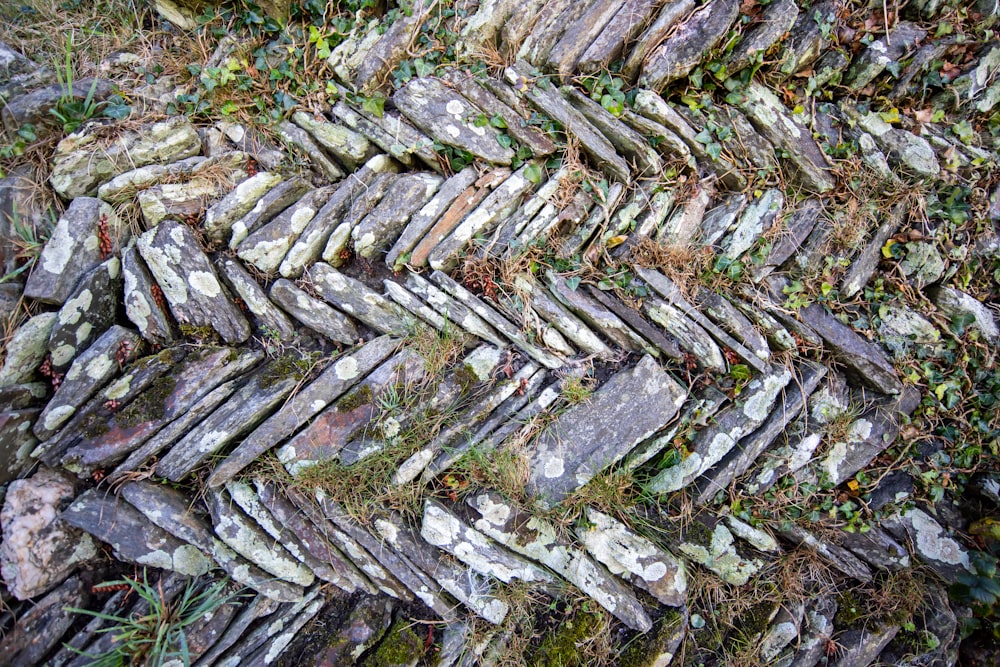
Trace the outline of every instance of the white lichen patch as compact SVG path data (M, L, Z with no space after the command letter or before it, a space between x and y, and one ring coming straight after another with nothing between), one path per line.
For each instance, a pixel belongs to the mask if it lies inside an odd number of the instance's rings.
M218 296L221 292L221 287L214 273L207 271L193 271L189 276L189 283L193 291L201 294L210 299Z
M117 400L126 396L130 389L131 375L127 375L120 378L113 383L105 390L104 395L105 399L112 400Z
M791 373L786 370L778 374L769 375L763 379L763 388L747 399L743 407L744 414L750 419L758 423L762 422L768 415L779 392L787 385L791 378Z
M76 347L69 344L65 344L58 346L51 354L52 363L58 366L63 366L70 362L76 353Z
M356 357L350 356L342 359L335 363L334 370L337 378L344 381L349 381L359 376L359 367Z
M89 321L85 321L78 326L75 332L75 338L78 348L90 338L93 328L93 324Z
M917 550L923 557L950 565L960 566L971 571L968 553L957 541L946 535L944 528L928 514L918 509L911 509L902 516L909 521L913 531Z
M46 415L44 421L44 428L49 431L53 431L57 428L76 412L76 408L70 405L63 405L52 408Z
M562 457L556 455L552 455L546 459L543 468L543 474L546 479L553 479L562 477L565 472L564 461Z
M58 320L61 325L72 325L78 323L84 313L88 312L93 303L93 293L88 289L84 289L75 297L67 301L59 311Z
M75 249L75 242L69 231L69 222L64 218L60 218L52 235L43 249L40 259L41 268L48 273L55 275L61 274L67 267Z

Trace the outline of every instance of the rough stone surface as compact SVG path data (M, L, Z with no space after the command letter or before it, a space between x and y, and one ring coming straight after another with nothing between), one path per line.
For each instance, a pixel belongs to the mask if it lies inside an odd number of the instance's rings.
M270 290L270 299L301 323L336 342L352 345L358 338L358 332L352 320L346 315L310 295L290 281L283 278L275 281Z
M166 221L139 236L137 247L148 266L183 333L186 327L200 328L207 327L217 332L225 342L236 344L244 342L251 334L249 324L239 310L224 292L208 259L202 251L190 230L181 223Z
M124 296L126 316L137 328L143 339L154 345L167 345L175 339L174 326L161 290L153 278L135 246L131 244L122 254L122 267L124 286Z
M89 272L80 282L75 290L60 309L48 341L50 367L53 372L60 373L67 369L75 358L82 352L113 323L121 304L122 290L121 261L113 257Z
M58 313L50 312L37 314L20 326L5 346L6 354L2 370L0 370L0 387L9 387L29 380L45 358L49 337L58 317Z
M660 90L673 81L685 76L699 64L704 54L714 48L726 33L738 15L739 5L738 0L718 0L704 6L679 26L673 36L651 52L645 60L639 82L641 86Z
M7 490L0 518L2 526L3 541L0 547L0 567L7 590L17 599L22 600L38 596L61 582L80 564L97 556L97 550L89 536L62 521L59 516L62 506L75 496L75 488L72 480L62 473L43 468L29 478L12 482Z

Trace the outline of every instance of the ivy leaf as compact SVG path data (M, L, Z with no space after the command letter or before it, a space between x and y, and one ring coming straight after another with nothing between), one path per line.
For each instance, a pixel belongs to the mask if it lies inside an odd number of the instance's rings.
M525 171L525 177L531 182L537 185L541 183L543 174L541 166L536 163L528 166ZM503 137L507 135L499 135Z
M380 95L365 98L362 104L362 109L380 118L384 117L384 112L385 98Z
M510 136L504 133L502 133L497 135L497 140L499 144L505 148L510 148L512 144L512 140Z
M418 58L414 60L414 66L417 76L422 77L431 75L435 70L435 65L426 61L422 58Z
M576 290L580 284L581 280L580 276L574 276L566 279L566 286L572 291L576 291Z

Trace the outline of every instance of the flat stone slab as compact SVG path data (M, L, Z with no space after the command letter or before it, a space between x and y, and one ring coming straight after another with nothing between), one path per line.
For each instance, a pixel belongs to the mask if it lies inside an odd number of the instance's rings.
M140 236L137 245L183 333L186 327L207 327L217 332L227 343L238 344L247 340L251 334L249 323L237 307L225 294L208 259L199 246L192 232L183 224L173 221L164 222Z
M738 548L732 533L721 521L712 528L696 520L689 525L677 547L678 551L691 560L715 573L726 582L734 586L744 586L764 565L762 560L744 554L742 548Z
M254 317L257 324L256 329L263 338L271 340L291 341L296 336L296 329L290 318L269 299L266 292L244 267L241 263L229 257L221 256L216 259L215 265L221 278L234 294Z
M329 152L342 164L350 170L354 170L361 166L365 161L373 156L376 150L364 136L342 125L331 122L321 115L316 116L299 110L292 117L293 122L311 135L313 139Z
M118 218L111 206L100 200L89 197L77 197L70 204L57 223L26 283L24 296L53 304L63 304L85 274L119 251L121 246L128 238L127 226Z
M662 493L676 491L688 485L703 473L723 459L737 444L741 438L751 433L767 419L780 393L791 380L792 375L788 370L779 369L766 376L754 379L741 393L739 402L717 414L710 424L696 433L687 446L688 454L677 465L665 469L650 481L648 487L651 492Z
M531 458L531 470L528 490L540 505L550 507L562 501L609 465L619 460L640 442L660 429L672 419L688 395L685 389L660 367L652 357L646 356L634 368L619 373L601 387L585 402L570 409L536 440Z
M380 337L335 361L311 382L297 392L274 414L265 421L215 468L207 483L211 486L220 486L237 474L261 455L293 433L303 424L323 410L371 372L379 364L398 347L398 341L389 337Z
M897 398L888 404L876 406L866 412L851 424L844 438L834 443L824 458L814 464L822 479L834 485L841 484L867 465L879 454L890 446L899 433L902 415L909 415L920 403L920 392L915 387L906 386Z
M327 304L313 297L289 280L282 278L273 283L269 295L273 301L296 320L333 341L344 344L352 344L358 340L359 336L357 328L351 318Z
M303 593L300 587L275 578L233 551L213 534L209 517L195 511L192 501L180 492L163 485L145 481L125 483L121 489L121 496L155 524L175 537L197 547L208 555L238 583L251 587L271 599L286 602L298 600Z
M167 120L149 125L132 132L127 132L109 143L99 138L97 134L79 133L71 134L60 142L56 149L50 182L57 193L66 199L95 194L99 185L126 171L154 163L165 164L197 155L201 149L201 141L195 128L185 116L177 116Z
M0 387L9 387L29 380L41 364L47 353L47 346L52 330L58 319L58 314L54 312L43 312L30 318L15 331L5 346L5 357L3 367L0 371Z
M315 578L312 572L291 555L284 547L265 532L251 519L245 515L226 493L211 490L206 493L205 499L212 517L215 532L222 541L249 561L278 578L300 586L310 586Z
M77 409L107 382L119 373L120 367L132 361L139 352L141 340L134 331L114 325L74 360L58 389L42 411L34 428L35 436L44 441L75 413Z
M375 259L390 248L399 236L411 218L435 193L444 180L436 174L417 173L404 175L393 181L380 202L352 230L355 251L358 256L368 259Z
M608 515L587 506L583 519L575 528L576 535L590 554L609 569L611 573L624 578L639 587L647 591L665 605L680 606L686 602L687 576L684 562L632 531L619 521Z
M237 255L245 262L268 274L276 273L291 247L334 192L333 185L308 192L269 222L257 230L249 234L238 246Z
M705 54L712 49L725 35L737 17L739 9L739 0L717 0L704 6L678 27L674 34L651 52L645 60L639 82L641 86L661 90L669 83L685 76L701 62Z
M89 533L101 541L110 544L118 560L154 567L171 570L187 576L199 576L206 573L212 566L211 561L196 547L182 542L150 522L129 504L103 491L91 490L80 495L61 515L64 521Z
M231 235L234 223L250 212L270 190L279 184L282 180L281 175L267 172L260 172L239 183L232 191L205 211L204 228L209 238L221 242L228 242Z
M382 333L402 336L407 334L409 329L402 309L358 280L345 275L325 263L317 263L310 269L308 274L320 295L329 303Z
M387 388L402 382L417 382L425 375L425 361L411 349L405 349L378 366L347 394L317 415L312 422L287 443L277 450L277 457L293 476L306 468L317 463L335 458L351 437L361 431L376 416L378 396Z
M646 632L652 628L652 622L638 601L630 590L587 556L584 552L571 546L568 540L559 537L551 524L524 512L506 501L495 492L484 492L468 496L467 503L481 517L474 522L474 527L518 553L540 562L568 580L629 627L640 632Z
M228 224L229 229L227 234L220 235L222 239L228 239L230 249L236 249L248 235L256 231L272 220L280 213L296 202L313 188L301 177L294 177L283 181L272 187L255 202L252 207L240 217Z
M69 367L73 360L89 346L92 341L104 333L114 322L121 304L122 288L121 261L116 257L112 257L92 270L80 281L75 290L60 309L48 341L52 372L61 373Z
M153 278L135 246L131 244L122 254L122 269L124 281L124 297L126 317L135 325L143 339L155 345L165 346L173 342L175 335L174 328L167 304L160 288Z
M61 586L42 598L18 620L11 633L6 635L0 643L0 652L11 665L39 665L73 624L78 616L67 608L85 606L87 599L86 588L79 577L72 577L64 582Z
M487 122L479 122L479 116L484 114L463 96L435 78L414 78L393 94L393 100L399 110L420 129L438 141L469 152L491 164L510 165L514 157L514 152L511 148L502 146L498 141L499 131Z
M208 457L250 431L273 411L301 381L301 371L295 365L297 360L291 357L281 357L256 370L253 375L230 399L187 434L163 457L157 466L157 475L179 482Z
M450 554L477 572L510 584L514 579L526 582L554 582L553 576L530 561L507 550L482 533L468 526L453 512L440 503L432 499L426 499L420 535L426 542Z

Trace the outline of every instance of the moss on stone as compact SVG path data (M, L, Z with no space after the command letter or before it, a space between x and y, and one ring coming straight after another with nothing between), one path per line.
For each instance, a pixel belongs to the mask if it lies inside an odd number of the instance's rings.
M630 642L621 654L619 661L619 667L650 667L660 657L677 633L680 625L683 621L683 616L678 610L670 610L654 624L654 631L636 637Z
M219 340L219 335L212 326L196 326L182 323L179 327L181 334L186 337L193 338L199 341Z
M139 424L158 420L163 418L167 400L176 387L176 380L170 376L162 376L156 380L144 391L123 409L116 414L115 419L117 426L126 429L133 428Z
M421 658L424 652L422 639L412 630L410 623L404 620L397 620L389 629L385 637L379 644L369 658L364 661L365 667L396 667L413 663Z
M292 378L298 381L305 378L313 364L310 356L300 356L290 353L277 358L270 362L263 372L259 382L261 388L266 389L285 379Z
M585 647L587 641L593 639L601 625L604 616L598 612L589 612L581 610L562 623L552 632L545 637L539 647L529 658L528 664L534 667L583 667L590 664L591 658Z
M79 427L85 438L92 440L100 437L106 434L111 430L107 419L101 418L97 413L90 413L83 421Z
M345 412L349 412L363 405L368 405L372 403L374 399L373 393L371 389L368 385L363 385L348 395L341 399L337 405L338 410Z
M469 364L464 364L454 369L454 378L463 393L468 393L480 381L478 376Z

